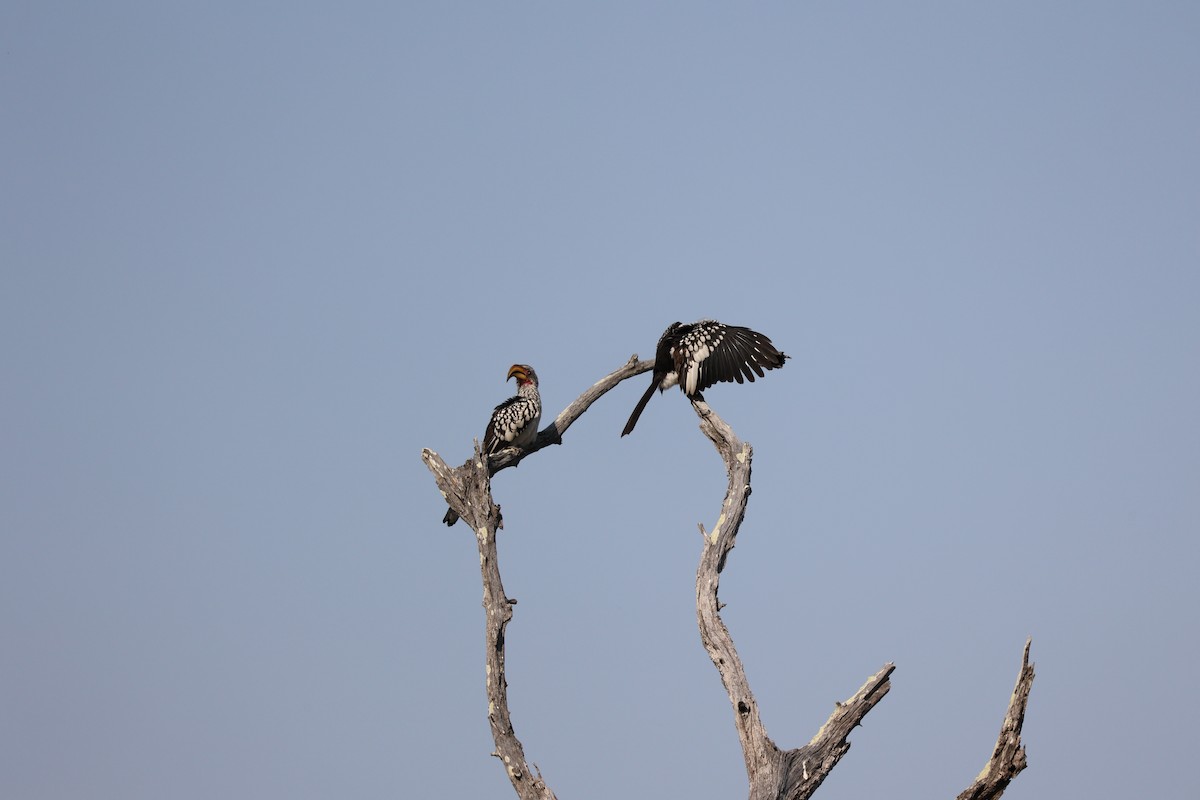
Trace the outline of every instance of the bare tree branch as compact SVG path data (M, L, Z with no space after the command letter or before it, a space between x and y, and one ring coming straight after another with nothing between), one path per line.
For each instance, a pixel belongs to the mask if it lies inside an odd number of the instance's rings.
M1034 667L1029 661L1031 642L1029 638L1024 648L1021 667L993 754L973 784L957 796L959 800L993 800L1000 797L1009 784L1027 765L1025 750L1020 738L1022 727L1034 676Z
M750 493L752 447L736 437L731 428L702 400L695 399L691 402L700 420L701 429L715 445L725 464L730 481L721 512L711 532L705 532L696 585L698 625L703 643L719 673L733 706L735 727L741 740L752 800L799 800L810 797L850 747L847 738L853 729L890 689L889 677L895 666L889 663L867 681L850 700L839 704L829 719L806 746L782 752L767 734L732 639L719 613L721 606L718 596L720 574L735 543Z
M651 370L654 366L654 361L639 361L635 353L624 365L603 378L583 393L557 416L554 421L540 431L536 440L530 447L523 451L518 448L507 448L491 456L489 467L493 475L503 469L517 466L521 460L547 446L561 444L563 435L572 424L599 398L626 379Z
M437 454L426 448L421 456L445 495L460 494L468 499L456 510L475 532L479 551L486 625L486 688L489 701L489 719L496 748L494 755L501 759L514 789L521 800L555 800L555 796L542 779L541 774L527 763L522 744L515 734L508 707L505 668L505 629L512 617L512 608L517 602L506 597L499 569L496 534L501 525L500 509L492 500L489 476L480 446L476 441L475 457L456 470L450 469Z
M603 378L583 393L563 410L553 421L539 432L534 442L528 448L508 447L487 456L488 472L489 476L509 467L516 467L525 458L548 446L560 444L566 431L595 401L624 380L653 369L653 361L640 361L635 353L624 365ZM448 470L437 483L448 504L460 518L464 516L462 507L472 500L467 493L459 471L466 471L471 464L469 460L455 470ZM426 453L437 455L435 451L424 449L423 457L429 465Z
M891 689L889 678L896 666L889 662L866 681L852 697L844 702L836 703L834 712L809 743L785 753L787 773L780 788L779 798L809 798L850 748L848 737L852 730L860 725L864 717Z
M741 740L752 800L807 800L850 748L849 735L890 689L890 676L895 667L890 662L869 678L851 698L837 707L808 744L784 752L768 737L730 633L720 616L719 577L734 546L750 493L752 447L738 439L731 429L701 398L692 400L702 430L715 445L725 464L730 481L721 512L710 533L701 528L704 540L696 582L697 617L702 641L719 673L733 706L735 726ZM505 630L516 602L506 596L499 572L496 532L503 527L501 514L491 495L490 476L551 444L561 444L564 432L601 396L624 380L652 369L653 361L639 361L635 354L625 365L601 379L559 414L528 449L508 448L486 459L476 441L474 456L459 468L449 468L437 453L426 449L421 455L447 502L475 531L480 557L486 619L488 713L498 756L504 763L511 782L521 800L556 800L539 771L528 764L509 715L505 669ZM959 795L959 800L994 800L1026 765L1020 734L1033 676L1027 641L1021 671L993 755L972 786Z
M641 362L634 354L626 364L603 378L582 394L541 431L528 450L508 448L486 459L477 440L474 456L458 468L450 468L436 452L424 448L422 458L447 502L475 532L479 551L486 625L486 686L489 703L489 718L496 747L495 755L502 760L514 789L522 800L554 800L555 796L543 780L539 770L527 764L522 744L515 734L508 706L505 666L505 629L511 619L516 601L506 596L500 575L496 532L503 527L500 509L494 502L490 489L490 477L501 469L517 466L523 458L551 444L560 444L564 433L596 400L623 380L651 369L654 362Z

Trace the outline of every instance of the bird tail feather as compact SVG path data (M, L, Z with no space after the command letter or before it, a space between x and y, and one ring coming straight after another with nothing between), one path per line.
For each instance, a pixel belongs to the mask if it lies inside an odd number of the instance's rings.
M652 381L650 385L635 407L621 435L622 437L632 432L640 416L653 394L658 385L658 381Z

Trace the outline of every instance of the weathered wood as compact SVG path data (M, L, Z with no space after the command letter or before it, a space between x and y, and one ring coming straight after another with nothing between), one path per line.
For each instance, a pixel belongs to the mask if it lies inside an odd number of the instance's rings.
M427 449L422 452L422 458L433 474L444 495L463 498L456 508L462 519L475 531L479 553L485 614L486 690L489 703L488 716L496 749L494 754L502 761L514 789L521 800L554 800L555 796L543 780L539 771L530 767L525 758L523 747L514 730L508 706L505 666L505 628L512 618L513 601L506 596L500 574L496 534L501 525L500 508L494 503L490 490L490 479L479 443L475 442L475 456L460 468L451 470L436 453Z
M848 735L890 689L889 677L895 665L885 664L849 701L839 704L830 718L806 746L782 752L767 734L730 633L720 616L719 576L736 541L751 490L750 483L753 447L737 438L733 431L702 399L691 400L700 421L700 428L715 445L725 464L728 476L728 488L718 519L710 532L705 531L696 584L698 624L702 641L721 678L733 708L734 722L741 742L752 800L797 800L809 798L849 748Z
M890 676L896 667L889 662L867 680L852 697L837 707L807 745L782 751L767 734L731 636L720 615L719 580L743 520L749 495L753 451L701 398L691 400L703 432L714 443L730 477L722 509L711 531L700 528L704 539L696 581L697 617L702 643L716 667L729 696L747 770L751 800L804 800L810 797L850 748L848 737L890 689ZM488 716L499 757L520 800L555 800L538 770L530 766L513 728L508 706L505 667L505 630L517 601L507 598L500 576L496 535L503 526L500 510L491 496L489 477L551 444L561 444L564 432L601 396L624 380L652 369L654 362L638 360L636 354L623 366L601 379L559 414L528 449L508 448L486 459L476 441L474 456L459 468L449 468L436 452L425 449L421 455L447 502L475 532L480 558L486 626ZM1020 735L1033 677L1027 641L1022 666L993 755L972 786L959 795L959 800L995 800L1027 763Z
M1034 676L1034 667L1029 661L1031 640L1027 640L1023 653L1021 666L995 748L989 760L972 785L958 795L958 800L993 800L1000 797L1009 784L1027 765L1025 749L1020 736Z
M505 628L512 618L515 601L507 597L501 580L496 534L503 526L501 514L491 495L490 477L502 469L516 466L527 456L551 444L560 444L564 433L596 400L623 380L651 369L653 362L641 362L635 354L626 364L603 378L583 393L542 430L529 449L508 448L486 459L477 440L474 455L458 468L450 468L437 453L428 449L422 450L422 458L447 502L475 532L479 552L485 614L486 684L490 724L496 749L494 753L503 763L514 789L521 800L554 800L555 796L536 768L531 768L525 757L523 747L514 730L508 705L505 665Z
M728 630L720 616L719 577L736 542L749 495L753 447L737 438L731 428L702 400L695 399L691 402L700 420L700 428L713 443L725 463L729 486L718 518L710 533L701 528L704 540L696 582L697 616L702 641L719 674L729 696L749 778L751 800L804 800L810 797L850 748L849 735L871 709L888 693L894 664L885 664L847 702L837 704L833 713L807 745L782 752L766 732L740 660ZM995 800L1026 763L1020 733L1033 677L1027 641L1021 670L993 755L972 786L958 796L958 800Z

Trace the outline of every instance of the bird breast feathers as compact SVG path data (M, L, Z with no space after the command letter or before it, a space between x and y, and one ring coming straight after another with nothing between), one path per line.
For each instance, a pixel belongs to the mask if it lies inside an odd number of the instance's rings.
M506 443L513 443L519 439L523 441L530 439L530 433L536 434L536 427L540 417L540 409L537 403L522 398L508 404L503 404L496 409L493 421L493 425L497 439Z

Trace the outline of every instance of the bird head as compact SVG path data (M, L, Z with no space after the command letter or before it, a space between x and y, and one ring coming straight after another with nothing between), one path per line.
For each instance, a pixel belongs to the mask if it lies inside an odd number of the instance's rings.
M533 368L527 365L516 364L512 366L508 372L508 379L516 378L518 386L528 383L532 383L536 386L538 381L536 373Z

